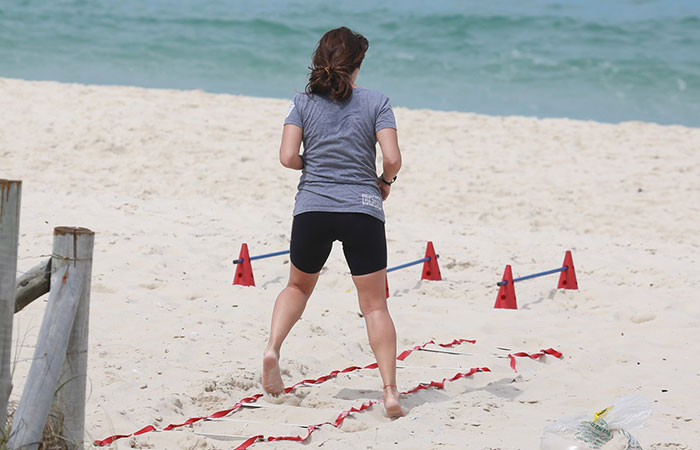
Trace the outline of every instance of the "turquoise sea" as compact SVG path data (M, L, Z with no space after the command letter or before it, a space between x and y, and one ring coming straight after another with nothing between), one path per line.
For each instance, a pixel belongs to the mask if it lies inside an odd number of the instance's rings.
M0 0L0 77L201 90L287 99L304 89L311 53L322 32L344 24L364 34L371 43L358 83L364 86L386 92L396 106L466 111L490 114L589 119L608 122L635 120L700 127L700 0L454 0L381 2L368 0L345 1L191 0Z

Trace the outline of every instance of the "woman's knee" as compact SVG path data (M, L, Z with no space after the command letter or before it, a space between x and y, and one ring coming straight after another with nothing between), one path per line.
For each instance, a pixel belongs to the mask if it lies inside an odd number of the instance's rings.
M306 297L306 298L310 297L313 291L313 287L303 283L302 284L296 283L290 280L286 288L293 290Z
M302 271L297 268L292 264L290 270L290 275L287 287L297 290L308 297L312 294L319 276L319 273L310 274Z
M361 313L366 317L375 314L381 314L388 313L388 309L387 305L386 300L383 296L374 296L370 298L363 298L361 295L359 298L359 305Z

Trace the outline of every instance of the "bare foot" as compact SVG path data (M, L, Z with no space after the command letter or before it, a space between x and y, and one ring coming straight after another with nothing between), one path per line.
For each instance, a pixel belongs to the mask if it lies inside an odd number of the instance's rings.
M284 391L284 387L279 368L279 355L271 350L269 350L264 353L262 379L263 389L269 394L276 397Z
M400 395L395 385L388 385L384 387L384 396L383 396L386 413L388 418L396 418L403 417L405 413L400 404L399 395Z

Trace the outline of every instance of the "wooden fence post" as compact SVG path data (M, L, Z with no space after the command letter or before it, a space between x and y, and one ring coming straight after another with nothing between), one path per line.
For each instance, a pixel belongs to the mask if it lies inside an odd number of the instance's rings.
M73 324L62 375L58 385L59 389L56 394L54 408L62 422L62 435L66 442L75 448L82 448L84 433L88 348L89 307L94 237L94 232L86 228L64 227L56 227L54 231L53 250L51 269L53 273L68 265L75 267L83 277L83 285L80 299Z
M11 348L14 305L17 256L19 229L21 189L21 181L13 181L0 179L0 434L4 433L7 416L7 405L12 388L11 371Z
M19 406L15 413L12 428L7 447L11 450L36 450L39 446L44 428L48 417L66 356L66 350L84 285L83 275L73 266L65 266L52 275L49 300L42 322L32 363L22 394Z

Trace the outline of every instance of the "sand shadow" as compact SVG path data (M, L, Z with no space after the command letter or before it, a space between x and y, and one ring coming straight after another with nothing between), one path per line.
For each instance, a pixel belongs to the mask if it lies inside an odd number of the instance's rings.
M542 297L539 299L535 301L527 303L520 307L520 309L530 309L530 306L533 305L539 304L545 301L546 300L553 300L558 291L557 289L552 289L547 297Z
M346 400L382 400L382 392L377 390L365 389L361 389L343 388L333 397L336 398Z
M514 377L507 377L496 381L492 382L483 387L473 388L466 387L456 394L461 395L479 391L486 391L497 397L509 400L513 400L524 392L514 385L519 381ZM401 396L401 403L403 408L409 411L413 408L428 403L438 403L454 399L455 395L452 395L441 389L429 388L407 395ZM382 392L378 390L342 388L334 397L339 399L350 400L382 400Z
M261 288L267 288L268 285L272 284L276 284L280 282L285 278L281 276L279 276L271 280L267 281L261 285Z

